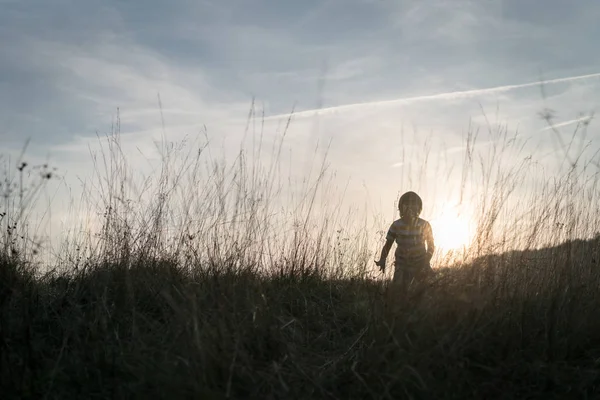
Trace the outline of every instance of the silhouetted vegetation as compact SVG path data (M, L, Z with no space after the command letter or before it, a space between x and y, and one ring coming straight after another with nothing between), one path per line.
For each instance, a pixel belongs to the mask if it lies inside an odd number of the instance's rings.
M369 276L373 253L362 231L342 242L336 221L343 217L339 213L313 214L319 185L309 187L290 213L271 213L282 205L267 203L278 190L271 167L246 165L243 156L230 167L215 162L204 167L192 155L182 165L163 168L157 184L134 196L117 135L108 136L108 156L98 170L106 172L86 194L101 216L96 235L72 235L50 266L35 264L36 246L6 227L22 224L31 202L17 201L19 190L6 191L27 170L27 166L7 174L0 265L0 380L2 399L17 398L247 398L266 399L293 398L438 399L591 398L600 391L600 293L600 236L569 240L548 248L498 249L488 234L501 202L481 211L480 228L471 258L437 266L435 276L410 288L406 303L398 302L392 286ZM581 220L572 206L562 215L561 198L547 197L547 204L531 201L539 212L532 216L531 237L553 222L546 211L577 227ZM580 187L572 171L555 192ZM496 199L511 175L497 175ZM280 235L281 220L288 220L286 235ZM176 232L164 233L165 226L177 226ZM45 175L33 187L53 177ZM173 213L174 204L186 212ZM202 153L193 147L189 155ZM200 183L201 170L208 173Z

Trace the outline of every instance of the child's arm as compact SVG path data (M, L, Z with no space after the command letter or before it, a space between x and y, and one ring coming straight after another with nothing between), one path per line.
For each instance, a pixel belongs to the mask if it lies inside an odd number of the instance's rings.
M385 266L387 257L392 246L394 242L394 238L388 236L384 245L382 249L379 261L376 261L375 264L380 267L381 271L385 273Z

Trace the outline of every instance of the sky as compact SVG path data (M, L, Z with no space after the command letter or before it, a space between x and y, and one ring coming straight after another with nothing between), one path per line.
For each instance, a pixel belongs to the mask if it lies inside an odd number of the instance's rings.
M476 145L483 148L491 143L490 128L503 127L527 141L532 155L548 160L559 159L553 130L539 117L544 108L555 111L554 122L565 138L598 107L600 100L599 2L595 1L443 0L402 1L380 0L309 0L301 2L266 0L176 0L164 2L0 0L0 152L15 155L30 138L27 154L31 161L48 162L57 168L70 194L93 170L89 151L115 122L118 110L123 142L131 146L131 164L144 168L133 148L152 154L154 141L162 137L175 142L205 129L211 143L231 157L238 151L253 100L260 115L264 111L266 141L279 135L292 109L295 113L285 140L299 165L295 172L301 177L316 153L327 156L351 202L369 202L372 212L384 212L387 220L395 218L393 205L400 193L414 188L431 197L436 192L438 197L427 203L430 217L456 199L456 179L441 179L450 164L463 162L466 132L482 128ZM592 141L590 149L598 149L598 127L592 119L585 141ZM67 198L60 194L53 199L55 215L63 217ZM516 152L505 161L511 166L523 155ZM426 184L418 171L425 169Z

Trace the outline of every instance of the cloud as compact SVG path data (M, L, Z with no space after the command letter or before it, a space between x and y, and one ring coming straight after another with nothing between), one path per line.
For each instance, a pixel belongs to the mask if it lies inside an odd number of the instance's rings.
M251 6L239 1L215 2L178 1L166 6L153 1L141 10L124 3L114 2L92 5L63 0L52 8L38 2L10 6L1 19L4 37L10 38L0 45L1 51L14 61L2 93L15 93L9 98L0 96L7 135L16 141L20 130L28 131L37 141L51 137L64 140L76 134L90 134L108 124L118 105L127 117L142 116L140 109L156 110L156 94L160 85L179 86L171 96L165 92L163 106L173 111L163 111L176 125L184 125L178 118L187 114L197 125L211 121L205 106L220 101L219 111L229 102L248 105L253 96L266 104L270 115L285 113L295 104L301 110L377 101L398 96L417 97L424 92L463 92L466 88L516 79L529 58L520 56L521 62L510 67L515 76L507 76L496 58L498 54L512 59L508 47L489 48L490 43L519 43L535 37L547 39L545 28L534 21L503 18L504 8L479 6L477 2L461 1L449 8L441 1L403 2L330 1L305 3L301 6L261 0ZM203 100L183 106L183 100L193 94ZM536 29L544 31L544 35L532 35ZM485 47L473 46L472 38ZM538 69L529 67L528 76ZM177 112L173 106L176 101L180 107ZM98 71L89 75L93 65Z

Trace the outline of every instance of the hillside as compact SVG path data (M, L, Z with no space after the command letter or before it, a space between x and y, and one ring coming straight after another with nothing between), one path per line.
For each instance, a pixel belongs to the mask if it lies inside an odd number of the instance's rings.
M459 268L441 269L427 284L411 288L408 301L402 304L384 284L364 278L338 279L322 277L317 264L284 263L271 275L260 274L250 265L191 265L184 268L166 260L133 257L129 263L95 263L71 275L49 274L35 279L20 262L4 255L0 264L1 356L0 374L3 398L341 398L395 399L400 398L589 398L600 389L600 319L593 317L600 306L598 261L599 239L568 243L556 248L482 258ZM555 258L570 249L580 256L567 261Z

